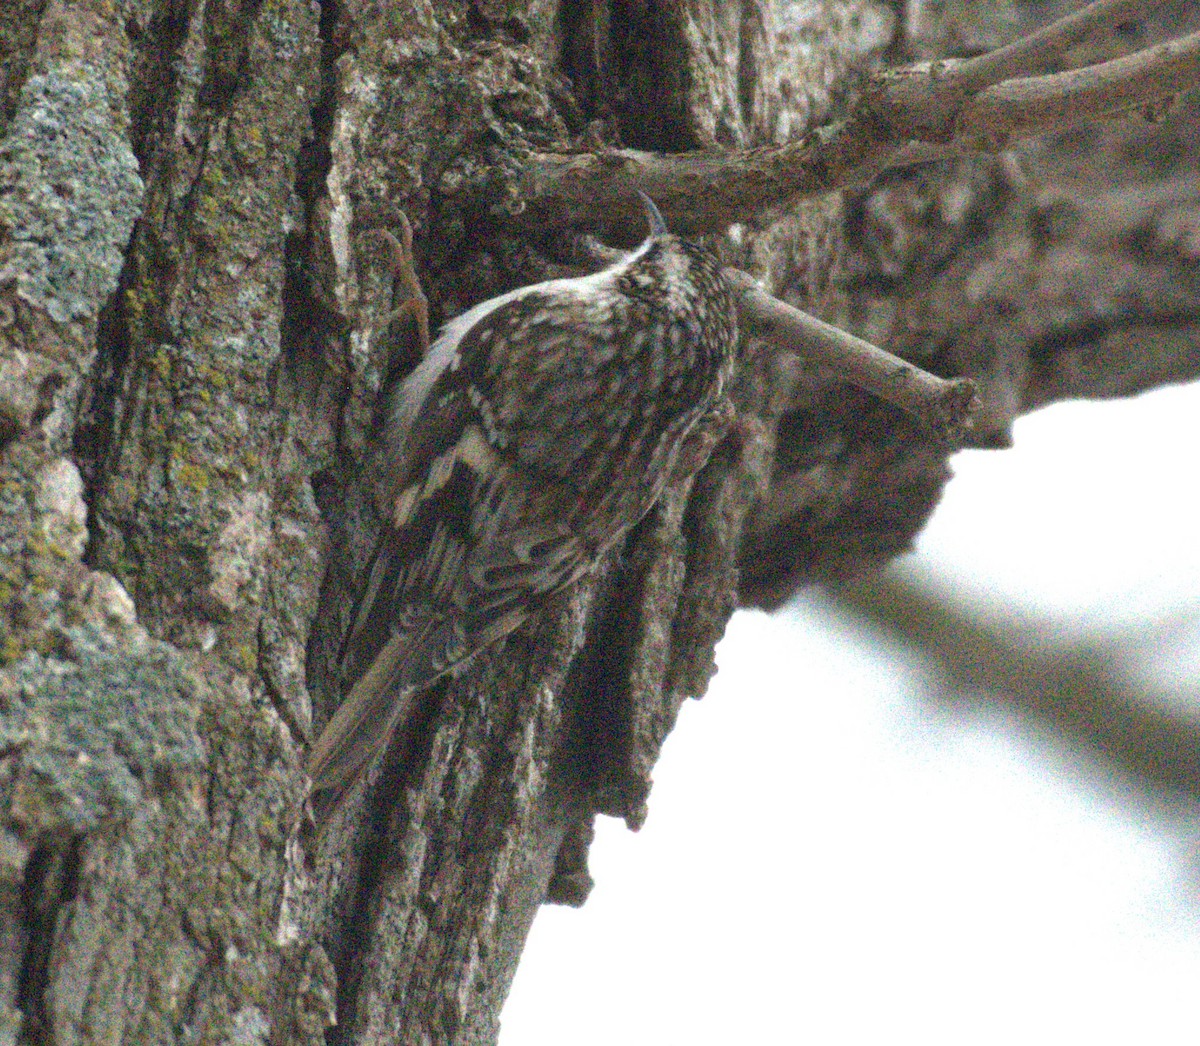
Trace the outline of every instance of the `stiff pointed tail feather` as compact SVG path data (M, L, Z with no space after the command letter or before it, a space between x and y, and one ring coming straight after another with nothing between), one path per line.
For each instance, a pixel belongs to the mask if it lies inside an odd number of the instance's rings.
M466 664L481 649L497 641L525 621L528 608L517 606L497 615L489 614L485 623L467 620L451 615L414 611L396 616L407 621L408 626L394 633L371 660L369 668L359 677L311 749L307 768L315 791L330 791L340 795L363 773L411 718L420 693L442 676Z
M349 692L309 753L308 770L315 791L344 792L384 750L394 735L408 720L421 690L437 679L451 665L435 662L431 655L440 645L444 650L446 624L428 618L420 628L393 634Z
M412 703L417 689L412 686L397 688L399 661L403 655L399 637L393 637L368 670L357 682L325 728L309 753L308 770L315 791L331 790L341 793L352 784L370 763L385 747Z

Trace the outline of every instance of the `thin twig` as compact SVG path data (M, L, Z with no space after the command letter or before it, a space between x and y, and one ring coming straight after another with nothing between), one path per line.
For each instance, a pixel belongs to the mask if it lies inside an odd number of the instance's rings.
M801 354L805 360L828 371L842 381L876 395L917 419L937 438L957 445L970 427L972 411L979 405L974 383L967 378L942 379L863 340L783 302L764 291L753 278L739 269L725 268L725 275L738 293L739 315L744 331L776 347Z

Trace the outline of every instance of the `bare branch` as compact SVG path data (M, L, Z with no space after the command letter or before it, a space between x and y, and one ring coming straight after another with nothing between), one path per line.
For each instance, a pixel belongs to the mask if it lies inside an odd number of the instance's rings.
M925 586L892 573L836 589L832 594L847 608L932 658L950 679L944 696L959 702L984 698L1002 707L1010 707L1048 725L1072 741L1123 768L1128 774L1152 787L1200 795L1200 731L1195 718L1168 711L1179 697L1136 682L1124 670L1112 646L1065 645L1048 651L1036 624L996 625Z
M1069 53L1071 49L1087 41L1095 41L1103 32L1110 32L1123 22L1148 13L1154 7L1146 0L1099 0L1047 25L1025 37L980 56L954 63L952 74L962 85L978 90L1008 79L1058 71L1062 67L1071 65Z
M733 222L752 219L766 210L865 181L882 171L974 149L997 149L1013 138L1071 125L1083 118L1151 104L1200 82L1196 34L1097 65L1045 76L1025 76L1068 60L1069 49L1148 6L1131 0L1100 0L1028 37L983 56L961 62L926 63L873 77L848 119L817 129L800 141L777 147L722 153L702 152L668 155L625 149L604 153L528 155L518 190L518 223L566 226L594 223L597 213L631 223L640 212L637 190L653 197L673 229L691 235L721 231Z
M976 140L996 149L1008 141L1074 123L1081 119L1142 106L1200 83L1200 31L1105 63L1063 73L1003 81L986 89L965 106L958 123L958 137L964 141Z
M739 294L739 315L745 331L781 349L800 353L808 362L828 370L844 382L874 394L921 421L936 438L957 444L970 426L971 413L979 404L973 381L963 378L945 380L788 304L768 294L748 274L728 267L724 272Z

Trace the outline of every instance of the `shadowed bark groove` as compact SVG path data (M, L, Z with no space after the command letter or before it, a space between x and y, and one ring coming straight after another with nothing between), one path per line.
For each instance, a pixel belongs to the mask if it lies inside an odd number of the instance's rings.
M542 902L586 900L588 843L597 811L642 823L656 758L684 699L704 693L716 644L737 601L774 605L814 579L863 573L909 545L948 480L947 447L897 410L807 360L744 338L731 394L739 416L696 478L676 484L596 571L509 638L421 696L418 718L364 783L318 826L303 769L306 747L340 700L329 675L379 524L361 481L381 391L416 363L412 332L392 324L391 269L367 230L409 219L435 324L514 286L580 271L569 224L625 247L641 234L624 209L632 182L573 204L567 221L529 202L539 169L585 155L615 165L625 147L728 161L730 150L784 149L840 133L889 63L960 56L975 88L1111 62L1199 28L1188 5L1099 4L1122 21L1002 52L1026 6L919 5L916 22L879 0L666 5L607 2L276 0L27 0L7 5L0 34L0 929L0 1041L66 1043L491 1043L529 925ZM682 192L664 189L666 210L776 295L945 377L974 378L984 399L973 442L1002 447L1017 413L1064 396L1111 396L1197 376L1200 109L1187 92L1154 122L1090 123L1022 143L996 157L957 155L820 197L754 196L731 229ZM815 187L846 184L829 169Z

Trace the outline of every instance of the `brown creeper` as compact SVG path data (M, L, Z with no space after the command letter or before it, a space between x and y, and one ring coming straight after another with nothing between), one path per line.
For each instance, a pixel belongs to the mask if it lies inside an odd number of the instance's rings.
M447 324L415 370L392 393L384 428L377 499L386 524L341 650L336 674L351 690L312 750L308 768L316 789L345 789L408 716L417 691L518 627L549 597L593 569L599 558L650 510L671 475L686 437L721 401L737 343L735 302L716 258L706 249L669 234L650 198L644 197L652 234L636 250L597 274L527 286L485 301Z

